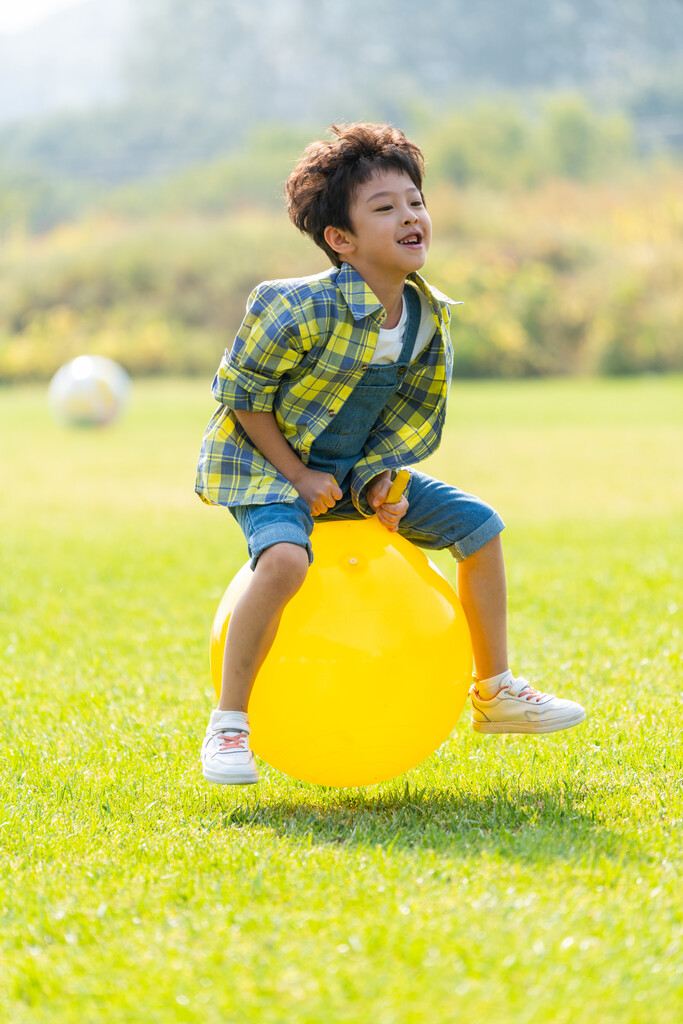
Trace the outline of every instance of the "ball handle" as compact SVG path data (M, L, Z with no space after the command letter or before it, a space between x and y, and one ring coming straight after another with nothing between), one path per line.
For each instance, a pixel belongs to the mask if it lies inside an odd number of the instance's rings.
M385 500L385 504L390 504L395 503L400 499L409 480L410 474L408 470L402 469L397 474L391 485L390 489Z

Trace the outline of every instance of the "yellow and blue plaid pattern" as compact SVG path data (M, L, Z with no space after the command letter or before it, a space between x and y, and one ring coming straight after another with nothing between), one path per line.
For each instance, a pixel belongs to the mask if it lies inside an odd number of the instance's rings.
M232 410L273 411L281 431L305 464L313 442L353 391L370 362L385 311L362 277L348 263L315 276L260 283L249 297L246 315L230 351L226 351L213 382L212 393L219 404L206 429L199 459L195 489L204 502L226 506L294 501L298 495L294 487L254 448ZM351 493L355 506L366 515L371 514L362 494L370 480L383 471L426 459L440 444L452 367L452 349L449 331L451 300L427 284L417 273L407 278L426 295L434 317L433 339L407 369L397 395L386 405L351 477Z

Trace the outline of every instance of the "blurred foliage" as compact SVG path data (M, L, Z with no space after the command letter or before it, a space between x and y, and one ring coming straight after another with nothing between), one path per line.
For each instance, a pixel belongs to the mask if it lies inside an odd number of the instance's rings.
M529 376L578 373L629 373L683 369L683 172L673 158L638 160L628 122L621 115L596 113L582 98L572 95L549 99L535 117L508 101L482 103L437 122L416 110L421 127L415 135L428 157L427 199L436 230L426 275L449 295L465 301L455 317L456 372L461 376ZM290 226L283 209L282 182L312 132L270 125L253 133L236 154L165 178L106 191L0 175L0 222L4 244L0 257L0 380L46 379L66 360L85 351L110 355L136 374L211 374L240 323L248 294L259 280L314 273L327 267L325 256Z
M76 217L101 194L102 189L94 184L63 180L56 180L30 169L7 166L0 161L0 242L15 232L41 232L59 223Z
M430 276L448 293L466 302L457 313L453 334L456 352L456 372L461 376L531 376L553 374L613 374L683 370L683 175L663 168L656 175L601 185L551 181L533 191L503 194L472 187L466 191L438 188L429 206L438 229L429 262Z
M315 136L314 132L278 125L263 125L249 133L243 147L236 153L152 182L140 182L112 190L99 202L100 209L128 216L146 216L150 214L193 212L207 215L221 213L248 205L278 207L282 205L283 183L304 148Z
M481 101L470 111L452 114L431 131L427 146L431 170L438 176L462 185L481 183L500 188L534 185L554 175L580 181L589 181L607 177L635 160L635 151L632 128L626 117L619 114L599 114L591 108L585 98L575 94L550 97L544 103L539 117L524 115L512 100Z
M459 185L482 184L502 189L534 186L551 177L564 177L580 181L599 181L654 158L639 156L632 124L624 114L598 112L579 94L569 93L545 98L541 104L524 108L512 97L491 98L443 115L433 108L414 101L406 120L414 127L407 132L422 144L427 156L431 182L444 178ZM167 173L117 186L103 184L106 174L90 181L76 178L76 168L87 161L79 157L65 179L40 174L35 168L21 171L0 158L0 239L17 226L30 232L42 231L92 208L133 216L145 216L171 212L220 213L250 203L273 206L280 205L283 181L307 142L318 135L320 130L268 122L250 130L239 147L231 153L172 174ZM102 119L99 127L102 137L122 132L123 126L112 112L110 120ZM58 118L52 127L55 139L66 129ZM137 144L140 151L151 144L142 134ZM681 159L671 152L670 160Z
M99 214L76 225L64 225L39 238L12 237L0 256L0 380L41 379L51 375L66 360L84 352L96 352L116 359L136 374L179 373L205 373L216 364L230 334L239 324L249 292L258 280L290 265L292 273L309 272L311 259L301 242L298 262L292 249L300 239L286 221L275 222L271 213L254 211L220 217L185 215L175 218L121 219Z

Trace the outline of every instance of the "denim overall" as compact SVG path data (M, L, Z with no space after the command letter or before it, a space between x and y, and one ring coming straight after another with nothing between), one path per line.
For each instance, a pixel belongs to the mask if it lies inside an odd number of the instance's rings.
M333 475L344 495L325 515L325 521L361 518L351 499L349 482L351 471L362 456L364 447L382 410L397 392L410 362L421 319L421 301L415 289L407 286L404 291L408 314L402 347L396 363L368 366L348 399L311 446L307 466ZM457 560L465 559L503 529L504 525L497 513L481 499L411 468L408 491L409 509L398 525L400 534L418 545L430 549L449 548ZM315 521L305 501L299 496L294 501L260 505L232 506L229 510L241 527L247 540L252 568L256 566L260 553L273 544L287 542L306 547L310 562L314 559L310 540Z
M342 489L347 477L362 455L364 446L384 406L391 400L398 390L411 359L421 319L421 301L413 287L405 287L404 294L408 313L403 343L397 362L389 364L370 366L365 371L350 396L336 415L311 445L308 463L309 468L330 473Z

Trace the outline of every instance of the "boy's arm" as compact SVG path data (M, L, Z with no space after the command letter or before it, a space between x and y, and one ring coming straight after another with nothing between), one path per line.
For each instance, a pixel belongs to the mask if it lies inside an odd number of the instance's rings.
M233 410L240 409L256 412L271 411L283 375L293 372L310 345L310 329L302 335L302 328L307 326L302 314L298 313L278 287L278 282L265 282L257 286L249 297L246 314L230 350L226 350L212 385L212 394L218 402Z
M333 475L310 469L304 464L283 435L272 412L257 412L235 409L234 415L254 445L268 461L292 484L309 507L313 516L322 515L342 497L342 493Z

